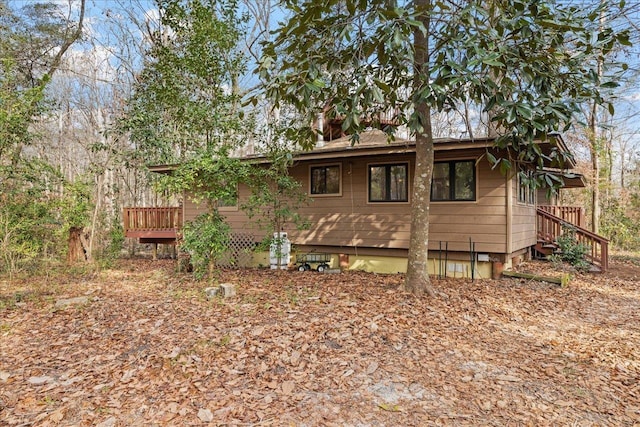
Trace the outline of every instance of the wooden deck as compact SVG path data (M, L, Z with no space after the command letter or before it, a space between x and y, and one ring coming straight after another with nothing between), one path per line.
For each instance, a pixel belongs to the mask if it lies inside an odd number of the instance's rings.
M123 210L123 220L125 236L126 237L139 239L141 243L156 243L175 244L183 224L182 212L182 208L178 207L125 207Z

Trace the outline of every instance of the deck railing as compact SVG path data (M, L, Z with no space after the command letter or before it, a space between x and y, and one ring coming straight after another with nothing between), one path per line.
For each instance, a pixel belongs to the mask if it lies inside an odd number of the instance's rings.
M139 237L141 233L149 234L150 233L174 233L182 227L182 209L179 207L127 207L123 209L123 220L125 235L129 237Z
M583 207L577 206L568 206L546 205L540 205L539 208L567 222L582 228L585 228L585 211Z
M589 251L586 255L587 260L604 272L608 269L608 240L600 236L574 224L539 207L537 210L537 229L538 239L545 242L553 242L564 232L563 227L572 226L575 230L577 242L583 244L588 247Z

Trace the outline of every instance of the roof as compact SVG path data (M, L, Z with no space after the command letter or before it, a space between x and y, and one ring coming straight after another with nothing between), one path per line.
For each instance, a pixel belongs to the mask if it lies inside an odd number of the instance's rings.
M315 160L381 154L392 154L415 153L415 140L409 140L401 139L389 140L388 135L381 130L370 130L359 135L359 140L354 144L350 136L345 137L326 142L309 151L299 151L295 153L296 160ZM434 138L434 148L435 152L458 151L464 151L474 149L491 149L498 151L494 146L495 138L482 137L484 138L467 138L463 139L451 138ZM543 154L549 155L555 147L566 153L571 153L560 134L553 134L548 140L536 142L541 146ZM569 169L576 167L574 161L570 159L565 166Z
M398 139L390 140L387 134L382 131L376 129L360 133L358 141L354 144L350 136L340 138L319 144L311 150L305 151L301 150L294 153L295 160L327 160L339 158L362 156L415 153L415 140ZM463 139L449 138L434 138L434 151L439 152L445 152L466 151L474 149L490 149L498 151L494 146L495 138L467 138ZM548 155L556 147L566 153L570 152L560 134L553 134L548 140L538 141L543 153ZM149 167L150 171L158 173L167 173L176 169L178 165L157 165ZM243 157L244 159L260 162L269 162L263 155L255 154ZM572 159L565 165L568 170L576 166Z

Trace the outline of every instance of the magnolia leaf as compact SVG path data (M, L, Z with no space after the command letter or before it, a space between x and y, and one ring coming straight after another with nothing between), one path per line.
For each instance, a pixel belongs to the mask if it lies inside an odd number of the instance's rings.
M377 405L379 406L378 407L386 411L393 412L401 412L402 409L396 404L386 403L381 403Z

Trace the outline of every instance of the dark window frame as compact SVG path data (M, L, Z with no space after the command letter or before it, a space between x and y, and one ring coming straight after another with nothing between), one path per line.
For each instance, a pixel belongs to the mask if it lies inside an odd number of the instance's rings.
M529 169L530 170L520 170L517 174L517 203L525 205L536 205L536 188L531 182L529 183L524 182L522 178L521 173L525 173L529 179L533 181L535 172Z
M431 202L473 202L477 201L477 175L476 160L451 160L449 161L440 161L434 162L434 167L439 164L449 164L448 179L449 185L448 198L434 199L433 179L431 185ZM472 198L456 198L456 165L461 163L471 163L473 175L472 178Z
M410 189L409 185L410 173L409 162L405 161L400 162L378 163L372 163L367 165L367 181L368 203L409 203L409 191ZM404 194L406 196L402 199L391 199L391 171L393 167L397 167L400 166L404 167L405 172L404 181ZM372 199L372 167L385 167L385 194L388 196L384 199Z
M309 195L314 197L335 196L342 196L342 163L331 163L327 164L309 165ZM327 192L327 169L338 167L338 179L339 179L337 192ZM314 192L314 170L324 170L324 192Z

